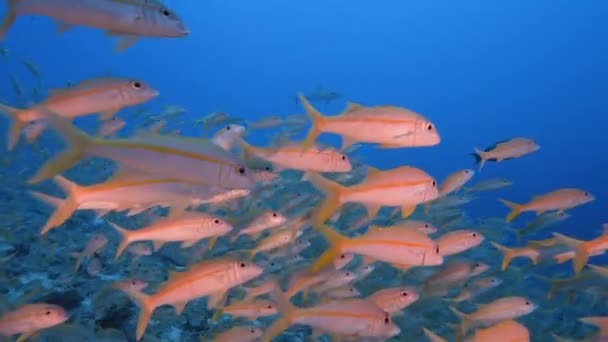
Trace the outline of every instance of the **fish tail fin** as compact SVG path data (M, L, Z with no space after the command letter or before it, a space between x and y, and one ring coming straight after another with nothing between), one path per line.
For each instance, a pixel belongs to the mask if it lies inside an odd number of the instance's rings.
M54 228L62 224L71 217L74 212L78 209L79 204L76 200L74 193L79 186L72 182L61 176L56 176L54 180L62 189L66 195L65 199L56 198L39 192L30 192L31 195L41 201L56 208L41 230L40 235L44 235L45 234Z
M432 342L446 342L446 340L441 337L433 332L423 327L423 331L428 340Z
M500 202L511 209L511 211L506 217L506 222L508 223L514 220L522 211L522 205L509 201L503 199L499 199Z
M322 234L327 240L329 242L330 246L317 260L312 266L312 272L317 272L325 267L330 264L340 255L343 244L348 241L348 238L340 234L327 225L321 225L319 228Z
M278 310L280 313L279 318L272 323L266 330L261 340L265 342L271 342L273 338L279 335L291 325L293 320L294 314L296 312L297 308L291 304L290 300L281 290L277 288L272 292L272 296L277 304Z
M503 254L503 260L501 266L501 270L504 271L508 267L515 255L514 254L514 250L510 248L506 247L494 242L490 243Z
M19 0L6 0L7 8L7 13L3 20L3 21L0 27L0 40L2 40L5 36L7 32L13 24L16 19L17 15L17 12L16 7Z
M72 253L71 252L71 256L76 259L75 266L75 271L77 272L80 268L81 262L82 264L83 257L82 253L76 252Z
M487 158L485 152L475 147L474 146L474 151L472 154L472 155L475 159L475 160L478 165L478 169L481 173L481 171L487 160Z
M462 322L461 323L458 330L456 331L456 335L459 336L464 336L468 330L469 328L469 320L468 315L462 312L451 306L449 306L449 308L454 314L460 318Z
M22 131L27 123L27 122L23 120L21 114L22 110L15 108L2 104L0 104L0 112L2 112L9 116L12 122L9 127L9 131L7 139L7 150L11 150L15 147L19 140ZM0 31L0 40L2 34Z
M321 129L322 124L325 118L318 110L313 107L310 103L302 94L298 94L298 98L303 106L307 114L311 121L311 127L309 130L305 139L301 144L302 150L307 150L313 146L317 138L320 134L322 132Z
M306 173L304 178L310 182L311 182L314 187L325 194L325 199L314 215L313 224L315 227L323 224L328 220L341 205L341 194L346 188L338 183L331 181L317 174L308 172Z
M140 308L139 318L138 318L136 334L136 340L139 341L143 336L153 312L156 307L155 303L152 301L152 297L143 293L134 291L127 294L137 303Z
M121 238L121 240L117 249L115 260L119 258L130 243L130 232L127 230L112 222L108 221L109 224L114 228L116 232L120 234Z
M90 137L72 125L69 121L56 117L53 113L49 112L49 120L53 128L57 130L67 142L68 148L64 151L60 153L45 164L37 173L37 174L28 181L29 184L33 184L49 178L58 174L70 168L77 163L84 157L87 146L94 143L94 138Z
M578 274L582 269L588 261L590 254L585 245L583 241L579 240L557 233L553 233L554 237L561 243L571 248L575 251L575 255L573 259L573 268L575 273Z

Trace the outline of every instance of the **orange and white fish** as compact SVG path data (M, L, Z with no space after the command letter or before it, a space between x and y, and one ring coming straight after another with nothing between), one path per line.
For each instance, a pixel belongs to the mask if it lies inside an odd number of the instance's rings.
M8 12L0 29L0 40L4 36L15 20L17 16L28 15L39 15L49 17L59 22L58 31L65 32L73 26L83 26L105 30L107 35L117 36L121 38L116 50L123 50L134 44L139 37L184 37L190 33L182 21L175 13L158 1L132 0L126 1L104 0L7 0Z
M506 221L510 222L523 212L528 211L534 211L538 215L548 211L557 210L555 211L561 212L593 201L596 198L590 193L581 189L571 188L566 188L553 191L546 194L533 197L528 203L522 204L515 203L501 199L501 202L511 209L511 212L506 216Z
M352 286L344 286L346 287L342 287L334 289L322 295L326 298L335 299L343 299L359 297L361 294L358 289Z
M131 279L127 279L115 282L112 286L114 288L122 291L128 295L131 293L140 292L150 284L140 279L132 278Z
M264 231L277 228L282 226L287 222L287 218L280 213L276 211L267 210L258 216L250 223L244 228L239 231L238 234L233 237L235 241L237 237L241 235L251 235L256 240Z
M317 226L323 224L343 205L347 203L359 203L366 206L369 218L374 218L382 206L400 207L402 211L402 218L408 218L415 210L417 205L435 199L438 193L436 180L422 170L408 166L404 166L384 171L380 171L369 167L367 178L361 183L347 187L329 180L317 174L307 173L306 177L316 188L324 193L326 198L314 214L313 225Z
M457 303L470 300L482 293L486 292L502 284L503 280L499 278L495 277L488 277L486 278L476 279L469 284L467 286L463 291L453 298L449 299L449 301Z
M397 287L395 288L388 288L377 291L368 296L366 299L374 303L383 310L392 316L398 315L403 309L417 301L419 298L419 293L414 288L408 287Z
M443 258L438 245L424 233L414 229L401 229L397 228L379 229L370 228L366 234L351 238L344 236L327 226L323 225L319 228L324 236L330 243L329 249L324 252L312 266L312 271L316 272L335 260L340 254L351 253L369 257L375 260L395 264L403 264L413 266L428 266L439 265L443 263Z
M168 281L154 294L149 295L135 292L129 294L140 308L136 334L136 340L141 340L154 310L162 305L170 305L174 307L177 314L181 314L188 302L201 297L212 296L210 302L218 303L226 295L227 291L234 287L245 283L263 274L263 269L256 265L230 258L220 258L211 260L206 260L190 267L186 272L172 272Z
M540 146L532 140L527 138L512 138L514 139L500 141L482 151L476 148L475 147L473 155L479 166L480 172L487 161L493 161L500 162L504 160L508 160L525 156L540 149Z
M67 312L60 306L43 303L26 304L13 311L7 312L0 316L0 336L11 337L9 336L20 334L18 341L24 341L41 330L46 329L64 323L69 317Z
M82 159L96 157L110 159L131 170L164 178L171 178L180 181L224 187L230 189L247 189L252 187L255 183L249 171L237 158L210 141L203 139L164 135L140 131L135 137L128 139L101 139L89 136L75 127L70 123L59 118L51 112L47 112L52 127L59 132L66 141L69 147L44 165L28 183L36 183L58 174L70 168Z
M298 308L292 305L288 299L280 295L276 295L278 303L280 315L277 321L270 325L263 336L263 341L268 342L292 325L297 324L307 325L320 332L361 339L370 338L388 338L400 334L400 329L392 321L390 315L373 303L363 299L357 299L335 300L312 307L304 308Z
M95 234L89 241L85 248L82 252L77 252L70 254L77 259L76 260L75 270L79 270L82 260L83 260L92 256L97 253L105 247L108 242L108 240L106 236L102 234Z
M499 178L493 178L491 179L479 181L469 187L464 187L463 190L465 193L474 192L479 192L486 191L495 190L507 187L513 184L513 181L505 179Z
M464 335L471 328L489 325L503 320L512 319L531 313L538 307L535 303L524 297L517 297L513 296L500 298L492 302L478 307L477 311L470 314L465 314L452 307L449 308L458 316L462 319L461 327L461 331Z
M575 251L575 256L573 260L573 268L576 273L580 272L591 256L605 253L608 249L608 230L605 230L602 235L587 241L582 241L557 233L552 233L559 243L566 245Z
M144 103L158 96L158 91L142 81L133 79L121 78L99 78L82 81L69 88L54 90L48 98L43 102L26 109L19 109L0 104L0 111L9 115L12 121L9 131L7 147L10 151L17 143L21 132L28 123L35 122L38 127L35 131L28 134L28 140L35 140L38 134L42 132L41 126L47 127L45 121L48 117L49 111L61 117L69 120L82 116L101 112L101 118L108 119L112 117L123 108ZM34 0L20 0L19 3L30 2Z
M439 248L441 255L446 256L458 254L465 251L478 246L485 240L485 237L479 232L471 230L461 229L463 230L456 230L445 233L436 239L436 242Z
M439 186L438 193L438 198L444 197L452 193L457 191L463 187L467 182L471 180L475 173L472 169L465 169L453 173L448 176Z
M424 280L424 290L430 290L434 292L439 292L446 291L451 287L460 285L466 282L470 278L478 275L489 269L489 265L482 263L476 263L468 261L452 261Z
M264 252L271 251L283 247L292 243L295 239L301 235L301 231L297 231L292 229L286 228L288 229L282 229L278 231L273 233L263 240L258 243L254 248L250 250L249 255L254 256L260 252Z
M311 120L312 125L301 148L305 150L314 145L315 141L320 134L328 132L338 134L342 137L342 150L356 143L362 142L379 144L384 148L418 147L438 145L441 139L434 124L421 115L405 108L393 106L378 106L368 107L350 102L345 111L340 115L328 117L323 115L310 104L301 93L299 99Z
M215 238L225 235L232 230L232 226L224 220L218 217L198 212L191 212L175 218L168 218L156 221L149 226L135 230L127 230L114 223L109 222L116 231L120 234L122 238L116 253L117 259L131 243L141 241L153 241L155 250L160 249L166 242L182 242L181 248L187 248L206 238Z
M239 302L231 304L227 306L217 310L215 317L218 317L223 314L233 316L233 320L237 318L242 317L246 318L250 320L255 320L261 317L275 315L278 311L277 307L273 301L267 300L255 300L253 301L243 302Z
M278 171L282 169L291 169L303 171L322 172L350 172L352 168L349 157L331 148L321 148L314 146L302 151L301 147L295 144L286 144L282 146L266 148L252 146L242 140L239 140L244 153L244 159L249 159L251 156L269 161L273 164L273 170Z

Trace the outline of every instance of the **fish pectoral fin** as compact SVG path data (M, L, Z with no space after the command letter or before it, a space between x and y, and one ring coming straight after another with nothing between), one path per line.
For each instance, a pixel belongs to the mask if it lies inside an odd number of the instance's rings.
M214 236L210 238L208 242L208 250L210 251L212 250L214 246L217 241L218 236Z
M114 110L104 111L106 112L101 112L97 119L100 121L104 121L109 120L113 117L115 116L118 111L118 109L112 109Z
M402 218L404 219L407 218L413 214L416 209L416 205L403 205L401 209Z
M118 37L118 41L115 47L115 52L122 52L126 50L135 44L139 38L138 36L134 35L130 35L119 32L110 31L106 31L106 35Z
M39 333L39 331L34 331L36 332L29 332L23 333L17 338L16 342L23 342L27 340L32 337L33 337Z
M66 32L70 30L75 26L61 21L57 21L57 25L56 30L57 28L57 33L61 34Z
M343 137L342 140L342 146L340 150L340 151L344 151L345 150L349 147L357 143L359 141L345 137Z
M198 243L199 240L191 240L187 241L184 241L180 246L180 248L188 248L193 246Z
M207 304L208 309L212 309L216 308L221 305L222 307L224 304L225 299L227 293L224 291L220 292L217 292L213 294L210 295L208 299Z
M159 249L163 247L162 246L167 242L163 241L154 241L153 243L154 251L156 251L161 250Z
M181 302L179 303L175 303L171 306L173 306L175 311L177 315L181 315L181 314L184 310L187 304L187 302Z

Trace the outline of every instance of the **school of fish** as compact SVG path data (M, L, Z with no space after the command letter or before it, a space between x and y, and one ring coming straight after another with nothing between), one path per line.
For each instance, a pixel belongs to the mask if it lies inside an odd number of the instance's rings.
M608 250L608 224L589 241L577 239L576 232L558 233L550 228L576 217L576 208L596 199L588 190L569 187L549 189L521 204L495 196L509 210L505 218L468 218L464 207L483 193L517 185L509 179L488 178L469 184L492 162L498 163L535 154L541 147L531 138L519 137L499 141L485 149L472 148L477 169L463 167L439 181L432 172L408 165L383 170L362 163L355 150L365 143L381 149L429 149L441 143L440 129L432 120L405 107L348 102L342 114L321 114L304 94L296 97L305 115L273 116L252 123L218 111L198 120L179 120L183 107L167 108L164 114L139 120L121 118L117 115L161 96L151 83L127 77L85 79L62 89L50 89L45 99L22 108L0 103L0 111L8 118L7 157L32 150L41 162L28 178L21 173L11 181L21 186L31 208L38 207L46 222L16 220L7 213L0 235L0 336L21 341L55 337L62 341L295 341L328 339L338 341L608 341L608 267L593 261ZM10 26L23 15L44 15L57 21L59 32L86 25L118 38L117 52L131 47L139 38L179 38L188 36L190 30L175 12L157 0L7 0L7 13L0 29L0 37L10 36ZM256 146L247 140L252 131L277 129L277 135L269 146ZM200 126L218 131L207 138L180 135L179 125ZM98 114L98 129L93 135L73 124L73 119ZM343 140L340 149L317 142L321 134L336 134ZM15 272L33 257L42 268L25 273ZM529 221L523 228L510 227L521 214ZM329 102L341 94L315 95L317 101ZM32 74L41 77L33 63L23 61ZM120 316L120 303L136 313ZM82 295L75 303L67 297L70 290ZM308 126L303 141L292 138ZM554 266L571 262L568 273ZM63 271L50 275L53 265L62 265ZM40 150L51 139L57 148ZM126 127L135 128L130 135L121 134ZM11 222L22 222L17 230Z

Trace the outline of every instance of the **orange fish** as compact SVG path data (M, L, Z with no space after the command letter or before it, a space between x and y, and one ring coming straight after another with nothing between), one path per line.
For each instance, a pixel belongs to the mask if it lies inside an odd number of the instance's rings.
M95 234L89 241L89 242L85 248L82 252L77 252L70 254L77 259L76 261L75 270L78 270L83 259L88 258L99 252L100 250L104 248L108 241L105 235L101 234Z
M516 318L530 313L536 309L537 305L525 297L504 297L487 304L478 306L478 310L470 314L465 314L451 307L450 308L454 313L462 319L461 328L462 335L466 333L469 329L481 325L489 325L503 320Z
M476 331L470 342L484 342L488 341L497 342L530 342L530 334L528 329L524 325L512 320L505 320L485 329L480 329Z
M24 341L39 331L48 328L64 323L69 317L67 312L60 306L42 303L36 304L26 304L13 311L5 313L0 317L0 335L8 337L15 335L20 334L18 341Z
M318 111L300 94L299 99L311 120L312 125L302 145L303 150L310 148L321 133L328 132L339 134L342 138L342 151L355 143L363 142L380 144L384 148L418 147L438 145L441 139L434 124L421 115L404 108L393 106L378 106L368 107L350 102L345 110L341 115L329 117L323 115Z
M504 160L508 160L524 156L534 152L540 149L540 146L530 139L526 138L514 138L509 140L505 140L498 142L484 151L474 148L474 152L473 155L476 161L479 165L479 170L481 170L487 161L493 161L500 162Z
M154 294L150 295L134 292L129 294L141 309L137 326L136 339L141 340L154 310L162 305L173 305L177 314L181 314L187 303L195 299L212 295L211 302L218 303L225 295L228 290L257 277L262 274L263 269L255 265L229 258L221 258L213 260L207 260L193 266L184 272L172 272L167 282Z
M604 231L602 235L588 241L577 240L558 233L553 233L558 242L566 245L575 250L575 256L573 262L573 268L576 273L580 272L589 259L593 255L599 255L605 253L608 249L608 231Z
M501 199L501 202L511 209L511 212L506 216L506 221L510 222L514 219L521 213L527 211L534 211L538 215L548 211L556 210L560 212L585 204L594 200L594 196L588 192L580 189L572 188L567 188L554 191L546 194L533 197L531 201L525 204L519 204Z

